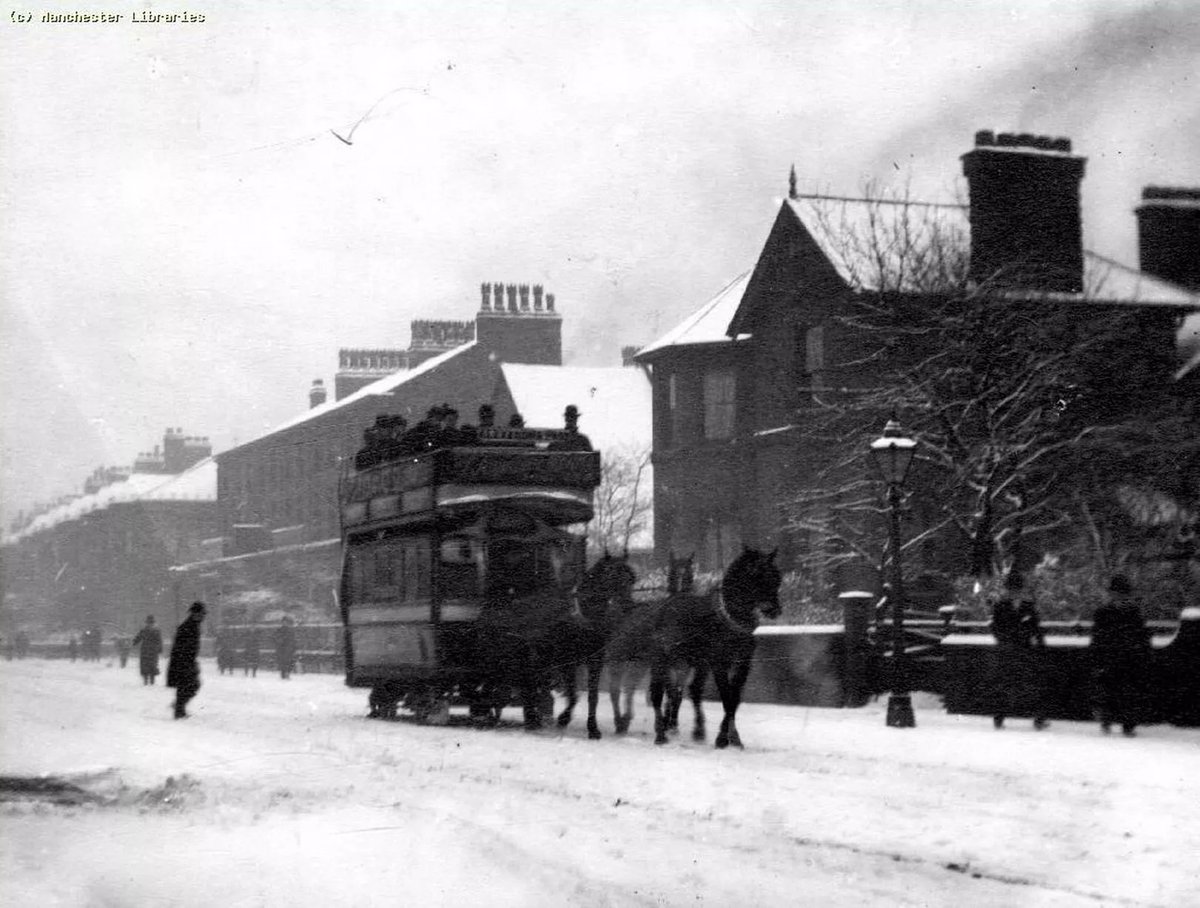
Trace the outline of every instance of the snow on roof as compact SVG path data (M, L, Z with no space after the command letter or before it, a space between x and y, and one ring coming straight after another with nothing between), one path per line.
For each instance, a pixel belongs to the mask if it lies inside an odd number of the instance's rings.
M217 461L209 456L200 461L182 473L170 478L141 496L141 501L217 501Z
M967 247L970 241L969 208L964 205L888 199L875 200L820 196L802 196L785 202L848 286L854 290L879 291L881 273L897 283L894 289L921 293L919 270L904 267L912 249ZM1046 293L1019 291L1020 298L1119 304L1200 307L1200 297L1179 286L1084 249L1084 293Z
M20 531L6 538L5 542L13 542L52 528L64 522L80 518L86 514L101 510L115 504L140 499L144 494L176 477L162 474L133 473L129 477L107 485L93 493L77 497L38 516Z
M5 536L4 543L12 543L116 504L137 501L216 501L217 473L216 461L210 457L202 460L180 474L134 473L123 479L104 486L93 493L76 497L38 516L17 533Z
M606 447L635 445L650 449L652 432L651 384L642 369L634 367L570 367L506 363L501 365L502 374L515 404L528 427L560 427L563 423L563 414L567 405L574 404L580 411L579 430L587 435L595 448L603 451Z
M386 394L415 378L432 371L459 355L476 346L476 342L472 341L429 359L412 369L400 371L386 376L361 388L353 393L339 400L330 401L302 412L296 416L244 444L249 444L370 397Z
M638 358L670 346L732 342L726 331L738 308L753 271L748 270L726 285L719 293L686 319L661 337L638 351Z

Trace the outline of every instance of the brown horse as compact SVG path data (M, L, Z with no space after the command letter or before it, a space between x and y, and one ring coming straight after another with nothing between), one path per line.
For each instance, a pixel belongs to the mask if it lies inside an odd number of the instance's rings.
M655 744L666 744L669 720L663 709L663 697L680 665L693 670L689 691L696 713L695 739L704 738L702 695L707 675L712 673L720 694L724 712L715 747L743 746L734 721L755 648L754 632L759 622L759 614L772 619L782 611L777 594L783 577L775 563L776 551L768 554L746 547L727 569L719 589L705 596L682 594L668 597L661 605L653 633L654 651L651 669L651 701L655 711Z

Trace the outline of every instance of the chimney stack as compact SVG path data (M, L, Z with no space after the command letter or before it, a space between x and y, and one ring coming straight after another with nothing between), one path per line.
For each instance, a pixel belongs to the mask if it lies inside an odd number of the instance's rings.
M316 377L313 382L309 392L310 408L315 408L325 403L327 399L327 392L322 379Z
M636 346L621 346L622 367L629 367L636 366L635 357L640 348Z
M1029 134L1000 133L980 129L975 136L975 147L961 157L970 197L971 258L970 273L973 281L1012 288L1075 293L1083 290L1083 255L1079 189L1087 160L1071 153L1070 139Z
M1193 292L1200 292L1200 188L1177 188L1146 186L1142 194L1142 204L1137 208L1140 268L1144 272L1177 284Z

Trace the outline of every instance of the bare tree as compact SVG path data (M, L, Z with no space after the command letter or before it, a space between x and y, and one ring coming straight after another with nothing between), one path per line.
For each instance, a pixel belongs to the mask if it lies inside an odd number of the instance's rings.
M601 472L600 483L594 494L594 516L589 528L589 544L594 552L608 551L617 554L628 552L635 538L648 529L652 513L652 491L649 479L650 449L643 446L627 445L606 449L601 452Z
M1138 415L1161 407L1170 374L1174 327L1171 313L1079 302L1060 294L1039 294L1013 289L1002 273L978 282L968 278L966 225L962 209L883 197L868 188L869 201L807 199L831 256L852 289L826 319L827 343L837 358L806 392L795 422L810 449L822 454L816 474L791 501L790 527L808 537L800 557L816 568L853 558L881 562L879 520L882 508L878 485L867 478L862 452L892 413L922 441L908 502L914 521L904 547L922 552L922 561L950 571L987 575L1004 563L1034 558L1034 546L1077 536L1085 526L1095 535L1095 501L1101 492L1130 477L1129 469L1152 439L1129 428ZM1178 443L1196 446L1195 426Z

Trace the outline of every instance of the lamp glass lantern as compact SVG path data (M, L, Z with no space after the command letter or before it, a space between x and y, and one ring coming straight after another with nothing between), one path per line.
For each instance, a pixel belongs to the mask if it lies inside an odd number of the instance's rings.
M887 422L882 436L871 442L869 447L871 462L876 472L889 487L900 486L904 483L913 459L917 442L912 438L905 436L897 420L893 418Z

